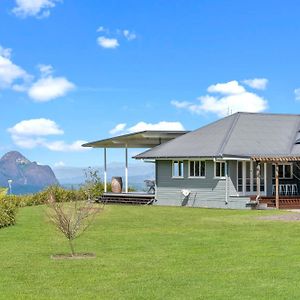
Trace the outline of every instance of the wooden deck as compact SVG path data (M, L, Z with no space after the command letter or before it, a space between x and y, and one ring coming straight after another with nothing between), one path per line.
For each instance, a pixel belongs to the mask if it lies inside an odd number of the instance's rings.
M103 193L103 195L98 198L97 199L98 202L110 204L120 204L139 205L152 205L155 200L155 196L154 194L142 193Z
M279 201L279 208L282 209L300 209L300 195L296 195L298 196L280 196ZM267 207L274 208L276 207L275 200L275 196L265 197L267 196L262 196L259 202L262 204L267 204ZM255 200L256 196L254 196L250 198L253 200Z

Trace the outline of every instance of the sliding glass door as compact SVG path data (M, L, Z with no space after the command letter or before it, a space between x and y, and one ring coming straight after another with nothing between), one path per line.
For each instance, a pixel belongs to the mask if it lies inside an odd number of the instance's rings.
M237 190L240 195L255 195L257 192L257 164L256 162L248 161L238 161L237 164ZM262 195L266 195L266 164L261 163L260 170L260 194Z

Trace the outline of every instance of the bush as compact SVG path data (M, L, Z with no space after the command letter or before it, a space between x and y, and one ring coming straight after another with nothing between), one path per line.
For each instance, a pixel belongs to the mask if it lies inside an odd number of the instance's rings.
M7 200L6 198L2 198L1 200L0 198L0 228L15 224L17 208L17 206L15 202Z

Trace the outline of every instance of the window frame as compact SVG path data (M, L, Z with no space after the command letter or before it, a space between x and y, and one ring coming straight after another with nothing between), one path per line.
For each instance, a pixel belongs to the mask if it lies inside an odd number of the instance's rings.
M171 163L172 169L172 178L176 179L180 179L184 178L184 161L182 160L172 160L172 165ZM178 163L178 167L178 169L181 162L182 164L182 175L180 176L175 176L174 173L174 164L177 163ZM179 175L180 172L178 172ZM179 171L179 169L177 170Z
M226 179L226 161L214 161L214 178L217 179ZM225 173L223 177L222 175L222 168L220 165L220 176L217 176L216 172L217 170L217 163L220 163L221 165L224 164L224 173Z
M188 178L195 179L200 179L198 178L202 179L206 178L206 161L204 160L200 160L200 159L198 160L188 160ZM194 164L194 173L195 175L195 162L199 162L199 176L193 175L191 175L191 162L193 162ZM201 164L204 163L204 176L201 175Z

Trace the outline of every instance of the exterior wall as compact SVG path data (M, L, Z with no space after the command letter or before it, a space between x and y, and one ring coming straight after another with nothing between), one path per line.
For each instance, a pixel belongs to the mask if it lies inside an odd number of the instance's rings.
M214 179L214 161L206 161L206 178L188 178L188 161L184 161L184 178L172 178L172 161L157 160L156 163L156 182L157 186L156 193L157 204L160 205L183 206L200 207L219 208L246 209L246 203L249 201L249 197L238 197L236 190L236 161L228 161L228 167L227 196L227 204L226 201L226 179ZM191 191L189 197L183 197L181 190L183 189L187 189Z

